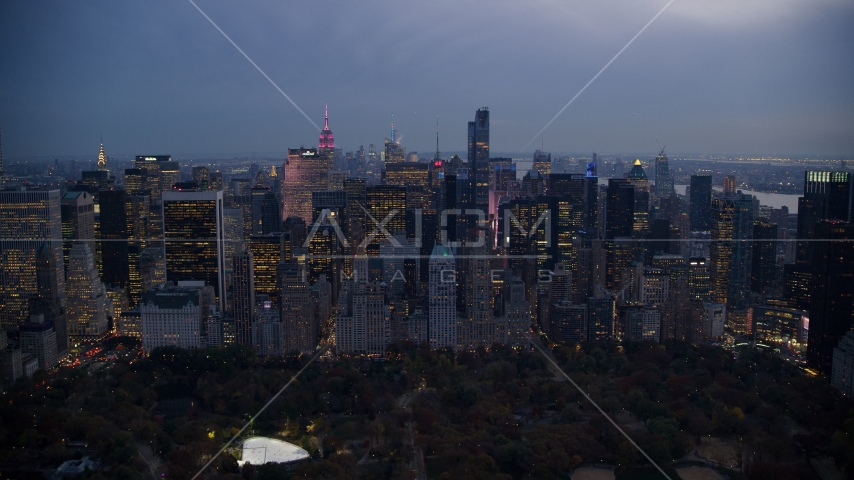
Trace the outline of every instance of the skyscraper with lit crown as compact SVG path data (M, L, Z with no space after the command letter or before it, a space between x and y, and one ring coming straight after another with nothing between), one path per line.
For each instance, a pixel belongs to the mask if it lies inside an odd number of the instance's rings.
M98 157L97 163L97 167L98 171L104 171L108 172L109 170L107 163L107 157L105 153L103 144L101 141Z
M327 160L327 168L333 168L334 156L334 149L335 151L333 132L329 129L328 107L328 103L325 107L324 127L320 134L318 145L318 154Z

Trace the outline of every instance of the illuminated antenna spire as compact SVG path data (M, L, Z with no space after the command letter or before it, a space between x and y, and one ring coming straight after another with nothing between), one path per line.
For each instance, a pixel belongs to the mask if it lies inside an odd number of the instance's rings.
M325 116L324 129L327 130L329 129L328 122L328 103L326 103L325 106Z
M396 140L395 124L394 120L393 109L391 112L391 140L393 144Z
M438 120L438 116L437 114L436 121L436 143L435 160L439 160L440 158L439 143L439 129Z

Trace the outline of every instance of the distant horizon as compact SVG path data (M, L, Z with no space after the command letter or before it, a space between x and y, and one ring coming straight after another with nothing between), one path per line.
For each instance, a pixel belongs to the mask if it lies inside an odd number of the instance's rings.
M839 161L854 161L854 155L787 154L733 153L685 153L664 151L671 161L726 161L730 159L751 159L750 161L778 160ZM211 152L193 153L146 152L133 154L110 154L108 147L105 143L105 150L109 159L121 161L132 161L137 155L167 155L176 160L200 160L221 161L244 160L265 160L284 159L287 155L287 151L251 152L227 152L215 153ZM97 147L94 154L26 155L14 157L3 155L4 162L45 161L57 159L61 161L96 161L98 156ZM596 151L596 155L608 159L615 157L654 158L659 152L603 152ZM507 158L533 160L534 149L529 153L515 152L490 152L490 158ZM591 158L593 152L557 152L546 150L544 151L552 155L552 160L564 157L577 158ZM466 150L440 151L441 158L446 159L455 154L466 160ZM432 159L435 152L424 152L428 155L422 155L421 151L415 150L419 155L419 159ZM357 151L359 149L341 149L344 153ZM376 151L379 153L383 150L377 146ZM303 148L316 148L316 146L308 146ZM412 153L406 149L407 154Z

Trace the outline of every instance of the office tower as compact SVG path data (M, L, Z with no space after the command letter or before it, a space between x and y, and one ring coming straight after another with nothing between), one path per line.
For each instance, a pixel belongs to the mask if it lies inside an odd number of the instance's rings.
M285 254L285 236L282 232L268 235L252 235L249 242L249 250L253 255L254 289L258 294L264 294L278 308L279 293L276 282L276 273L279 264L286 261Z
M175 161L162 162L160 166L161 191L165 192L173 189L174 185L180 182L181 180L179 163Z
M625 330L626 328L626 338L633 341L645 341L660 342L660 328L661 314L657 309L651 308L640 308L631 310L627 312Z
M131 194L150 195L152 189L147 171L139 168L124 169L124 182L126 191Z
M382 283L371 282L354 285L354 290L345 295L344 307L338 316L335 324L336 340L336 349L338 353L382 356L391 340L390 322L391 318L391 309L386 294L385 287Z
M283 166L283 177L281 183L281 196L283 203L283 211L282 218L287 218L291 216L298 216L307 222L311 222L311 192L316 191L322 191L328 189L328 167L325 159L314 149L298 148L300 149L288 149L288 157Z
M141 155L135 157L134 165L136 169L143 170L148 178L147 183L148 190L150 190L151 200L152 204L161 204L162 192L171 190L173 184L181 179L175 177L176 170L179 173L177 162L172 162L171 156L166 155L156 156L147 156ZM164 176L163 171L168 172Z
M456 326L457 322L456 293L456 284L455 275L456 263L450 248L442 245L436 245L432 251L429 266L430 273L428 302L429 330L429 339L431 348L436 349L446 347L455 348L457 344Z
M341 254L341 242L335 229L332 225L323 225L314 223L309 226L310 234L307 241L306 276L308 284L313 285L324 275L329 279L337 279Z
M711 231L712 241L710 248L710 271L713 284L713 302L726 304L733 328L739 333L748 333L750 327L744 323L747 317L741 314L748 306L750 287L750 274L752 266L751 249L753 230L753 203L751 195L737 194L733 196L714 199L712 203L713 222Z
M777 243L778 233L777 225L763 222L754 222L753 227L752 262L751 283L752 292L766 293L772 290L775 286L775 282L777 275Z
M489 112L485 106L477 110L474 121L468 123L468 166L474 186L474 206L484 212L488 210L489 200Z
M94 254L95 250L94 209L93 197L88 192L82 191L66 192L61 199L61 209L64 266L68 269L68 257L75 241L82 241L88 246L90 251Z
M139 269L142 281L142 292L162 286L166 281L166 274L165 259L162 245L158 245L145 248L142 252L139 258ZM133 305L137 304L139 299L133 300Z
M458 318L457 333L457 347L462 350L474 350L480 347L490 347L495 340L496 333L493 315L494 311L492 293L491 272L486 248L465 248L467 258L456 260L456 264L466 263L466 276L464 296L465 300L464 316Z
M359 243L365 243L368 255L375 256L379 253L379 241L394 233L406 231L406 210L407 206L406 187L385 185L366 187L366 228L367 236Z
M796 250L796 263L808 264L813 260L812 249L816 223L824 219L851 221L851 205L854 200L852 193L854 186L854 176L847 172L816 171L806 170L804 184L804 194L798 201L797 243Z
M93 170L95 171L81 171L81 185L87 188L91 191L96 191L113 187L114 178L109 176L109 172L105 171Z
M139 305L143 351L149 353L155 348L165 346L172 346L188 349L202 348L202 332L203 326L200 290L193 288L172 287L167 289L150 290L145 292Z
M94 256L86 243L80 242L74 244L69 259L69 268L66 283L67 306L66 313L69 337L78 340L94 340L105 334L108 328L107 314L109 301L104 284L100 280L94 261Z
M807 312L775 306L765 305L753 307L754 337L755 342L768 342L778 344L800 343L805 342L804 328L807 321Z
M308 284L305 279L305 271L299 266L281 264L278 275L282 293L280 311L280 317L284 326L286 353L309 354L314 352L318 342L318 331L314 308L314 303Z
M267 194L271 194L269 187L261 185L256 185L250 188L250 196L252 224L252 235L259 235L263 233L264 213L264 207L267 200ZM272 228L277 232L280 228L280 221L277 217ZM275 194L272 199L275 201Z
M163 206L164 244L167 280L175 282L193 280L202 281L214 288L219 312L223 310L225 298L225 271L223 245L223 195L222 191L182 191L174 190L162 193Z
M501 296L502 304L501 315L496 321L496 342L515 347L528 347L531 327L531 307L526 298L526 286L520 277L512 275L512 270L505 270Z
M380 257L383 263L383 281L388 286L387 293L391 299L397 299L414 296L416 292L416 283L420 275L420 262L416 261L421 251L412 239L407 239L404 233L395 234L396 243L384 238L380 243Z
M384 185L393 185L406 187L407 199L410 209L426 209L430 208L432 200L432 189L430 175L430 165L426 163L419 163L405 162L407 163L388 164L383 172L382 179Z
M224 241L223 246L224 260L223 262L229 272L233 265L232 260L238 249L245 241L243 226L243 210L240 208L223 208L223 235ZM279 224L281 230L281 221Z
M260 234L270 234L281 231L281 210L279 202L276 196L273 192L268 191L263 195L260 206L261 210L261 230Z
M366 233L366 217L365 213L366 195L366 183L364 179L352 179L344 180L343 187L347 199L346 214L347 219L345 230L347 235L347 239L352 252L355 252L355 248L365 239Z
M642 276L641 295L641 302L647 305L659 306L665 303L669 296L670 280L668 273L662 269L656 268L646 268Z
M607 341L614 338L615 330L616 308L616 301L614 297L610 296L604 296L602 297L591 297L587 299L588 313L588 337L589 341Z
M691 257L688 261L688 291L689 299L693 301L704 302L711 301L714 295L711 278L709 264L706 258L702 257Z
M634 246L632 241L634 224L635 188L627 179L609 179L607 194L605 226L606 276L606 287L613 290L618 290L624 286L623 276L625 271L629 266L634 256L632 252Z
M664 197L672 195L675 193L673 180L670 174L669 161L663 148L656 157L655 162L656 175L655 178L655 193L660 197Z
M845 395L851 397L854 393L854 332L847 332L836 348L834 349L832 362L831 385L837 388Z
M736 192L736 188L737 184L735 176L731 175L726 175L723 180L723 191L724 195L734 195Z
M386 139L384 141L384 149L383 156L385 160L385 166L392 164L401 163L405 161L405 151L398 141Z
M238 253L233 255L233 274L231 298L231 311L234 321L236 339L238 343L248 344L252 339L251 324L255 317L256 295L254 256L253 251L245 251L240 245ZM276 283L276 269L273 272L274 288ZM279 268L277 263L274 268Z
M210 171L208 167L203 165L201 166L193 166L192 171L192 180L202 189L206 189L210 188Z
M347 212L348 198L346 192L343 190L328 190L312 192L312 223L316 223L334 225L339 229L343 235L346 235L348 223Z
M29 318L30 314L28 303L31 296L39 294L37 274L37 254L42 247L46 250L45 254L50 257L52 272L51 284L55 286L54 292L57 305L65 307L65 289L64 266L62 251L62 230L60 196L60 190L0 190L0 306L0 327L15 327Z
M28 322L21 324L19 328L19 340L21 352L24 355L30 354L38 357L38 367L47 370L57 365L60 358L58 355L57 335L53 323L49 320L45 320L44 315L39 313L31 316Z
M783 266L783 286L784 296L790 308L801 310L809 310L811 307L811 265L806 264L790 263Z
M854 324L852 316L854 312L854 277L854 224L832 221L821 221L815 227L815 240L813 248L810 319L807 355L807 366L823 374L830 374L834 349Z
M712 191L711 176L707 175L692 175L690 182L690 196L689 211L690 229L692 232L701 231L710 231L712 223L711 196Z
M551 173L551 168L552 158L550 153L545 152L541 150L535 150L533 158L532 168L537 171L541 175L547 178Z
M394 117L392 112L391 121L390 139L388 138L384 139L384 146L383 159L385 164L400 163L405 161L405 152L400 144L400 140L397 136L397 132L395 126Z
M119 286L126 289L130 287L130 271L128 261L128 241L127 194L125 190L117 189L99 191L98 199L100 210L100 232L102 275L102 279L105 284Z
M251 343L255 351L258 356L281 355L285 354L284 329L279 317L279 311L271 301L261 297L255 309L255 314L252 321L251 328Z

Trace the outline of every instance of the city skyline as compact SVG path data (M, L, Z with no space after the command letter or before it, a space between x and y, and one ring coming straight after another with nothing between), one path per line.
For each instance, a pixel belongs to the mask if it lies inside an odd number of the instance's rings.
M474 109L485 104L492 109L493 152L526 152L522 147L665 3L649 1L627 6L605 3L597 6L540 4L491 9L483 20L492 34L484 36L464 27L481 12L473 5L416 7L406 13L381 2L319 10L310 7L258 4L245 8L211 2L198 4L319 126L324 103L329 103L332 128L344 149L383 142L392 110L407 151L433 152L437 115L443 151L465 151L465 125ZM189 4L178 3L159 10L106 4L2 5L2 63L13 66L0 74L0 93L7 106L0 121L6 133L5 152L8 159L36 156L86 155L102 134L112 155L132 155L142 151L164 151L178 156L191 153L282 152L300 145L310 146L318 132ZM854 9L844 1L826 0L808 7L797 2L752 2L748 7L729 2L714 6L675 1L542 135L545 151L655 151L658 138L674 153L849 156L854 149L850 84L854 74L846 56L851 34L843 29L854 16ZM539 24L538 35L521 35L531 24ZM308 25L325 22L324 34L316 34ZM458 54L468 47L477 47L478 57ZM57 76L46 65L64 72ZM288 48L300 40L301 49ZM491 81L475 81L486 74Z

